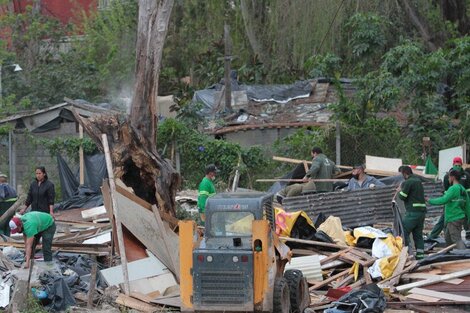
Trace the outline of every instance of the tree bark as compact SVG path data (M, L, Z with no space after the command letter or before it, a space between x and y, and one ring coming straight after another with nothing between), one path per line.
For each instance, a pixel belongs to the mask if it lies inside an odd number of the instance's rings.
M437 46L434 41L434 37L431 34L430 28L426 21L420 14L417 8L408 0L398 0L398 2L401 7L405 12L410 21L415 27L421 35L429 49L433 51L437 49Z
M168 25L173 5L173 0L139 0L139 13L138 34L136 46L136 76L130 114L130 123L138 132L139 140L151 151L156 152L156 128L158 115L157 106L158 81L164 43L168 29Z
M267 60L266 55L263 50L263 47L258 37L256 32L257 28L255 26L257 23L255 16L261 15L256 13L256 8L257 4L252 0L240 0L240 6L241 12L244 23L245 31L254 54L258 56L261 62L267 64ZM257 2L260 0L254 0Z
M173 0L140 0L136 55L136 79L129 119L123 119L116 115L103 115L90 118L81 118L78 113L74 112L75 117L102 152L101 134L107 134L112 159L114 176L122 180L127 186L132 187L136 195L152 204L157 204L161 210L176 217L175 195L180 183L180 176L172 167L170 163L161 157L158 153L156 147L157 108L156 103L160 67L164 42L168 27L169 19L173 5ZM75 101L66 99L70 104Z
M440 6L443 19L457 24L457 27L461 35L467 35L470 29L470 25L469 20L467 15L466 0L440 0Z

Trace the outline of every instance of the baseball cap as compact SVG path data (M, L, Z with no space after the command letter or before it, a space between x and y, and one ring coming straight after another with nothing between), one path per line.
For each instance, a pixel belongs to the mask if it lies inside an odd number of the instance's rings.
M16 216L14 216L10 221L9 223L10 231L11 234L15 234L19 232L20 228L21 226L22 228L22 222L20 218Z
M455 157L453 159L453 164L454 164L458 163L463 164L462 158L459 156Z
M219 170L214 164L210 164L206 166L205 173L207 174L211 172L217 172L215 173L219 172Z
M6 174L0 173L0 177L8 178Z

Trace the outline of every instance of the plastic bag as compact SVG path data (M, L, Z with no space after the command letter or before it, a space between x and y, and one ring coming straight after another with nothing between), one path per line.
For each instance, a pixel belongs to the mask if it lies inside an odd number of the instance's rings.
M338 301L334 302L333 301L334 307L328 309L323 312L328 313L383 313L386 307L386 299L384 294L382 290L374 284L370 284L365 286L358 290L354 290L341 297Z

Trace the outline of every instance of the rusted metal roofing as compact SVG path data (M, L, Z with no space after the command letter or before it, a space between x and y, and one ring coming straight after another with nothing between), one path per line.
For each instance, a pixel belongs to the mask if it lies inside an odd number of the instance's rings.
M356 227L389 222L393 222L393 215L391 207L392 200L396 192L396 186L387 186L382 188L370 189L365 189L350 191L341 191L308 195L288 198L284 199L283 204L284 209L289 212L303 210L313 219L319 214L322 213L327 216L332 215L340 218L343 226L350 227ZM441 183L427 182L424 183L425 195L430 198L441 196L443 191ZM442 206L428 206L428 216L436 216L442 213ZM400 205L401 201L397 201Z

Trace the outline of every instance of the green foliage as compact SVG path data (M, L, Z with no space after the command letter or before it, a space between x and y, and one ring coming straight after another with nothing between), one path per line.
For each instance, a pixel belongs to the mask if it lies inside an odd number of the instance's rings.
M315 55L307 59L304 65L304 69L308 74L308 78L325 77L336 77L341 71L341 67L342 59L339 57L331 53L327 53L324 55Z
M52 156L59 154L64 154L71 159L78 162L79 156L79 149L82 145L85 154L91 154L95 152L97 148L93 141L89 138L65 137L61 137L50 139L34 137L30 136L36 143L46 148Z
M228 179L232 177L237 168L242 172L240 186L252 186L253 174L256 170L266 165L264 156L260 148L256 147L252 147L248 149L241 148L238 144L231 143L226 141L213 139L208 136L198 132L196 129L188 127L186 124L174 119L166 119L158 126L159 142L159 150L164 156L169 157L171 153L172 145L174 145L181 156L181 170L185 187L190 188L197 188L197 186L204 175L204 169L207 164L215 163L220 170L217 180L221 188L227 187ZM237 165L240 160L240 166Z
M26 309L21 312L26 313L44 313L48 312L48 311L44 309L44 307L40 304L39 300L34 298L33 296L29 295L26 300Z

